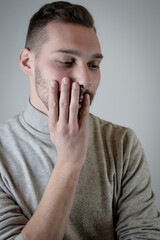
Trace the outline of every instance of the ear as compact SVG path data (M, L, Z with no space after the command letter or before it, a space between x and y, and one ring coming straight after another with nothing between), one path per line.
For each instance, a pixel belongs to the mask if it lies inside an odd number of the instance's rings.
M30 50L26 49L28 48L23 48L20 53L19 58L19 63L21 68L23 72L30 76L32 75L33 61L33 55Z

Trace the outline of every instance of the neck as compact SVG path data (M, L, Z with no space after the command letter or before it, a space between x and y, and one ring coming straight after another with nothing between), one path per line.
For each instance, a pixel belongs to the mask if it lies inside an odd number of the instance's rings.
M47 109L41 100L37 97L38 98L33 98L31 95L29 100L31 105L36 109L42 113L48 116L48 110Z

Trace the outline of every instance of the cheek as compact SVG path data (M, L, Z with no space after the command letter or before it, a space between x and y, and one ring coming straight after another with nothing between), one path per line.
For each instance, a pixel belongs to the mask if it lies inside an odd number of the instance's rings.
M100 73L97 73L95 77L94 75L92 79L94 79L93 83L92 81L92 86L94 89L95 92L98 87L100 83Z
M98 87L100 83L100 73L97 78L96 85Z
M44 67L43 76L46 80L48 83L49 85L52 80L56 80L60 85L62 80L62 79L67 76L69 75L65 72L67 71L60 70L58 67L51 65L53 66L49 66L45 68Z

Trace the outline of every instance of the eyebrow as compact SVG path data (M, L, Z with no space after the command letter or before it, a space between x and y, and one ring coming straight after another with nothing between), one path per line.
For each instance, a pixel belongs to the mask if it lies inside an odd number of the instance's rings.
M80 57L82 56L82 53L79 51L72 49L60 49L53 52L54 53L63 53L72 55ZM91 54L91 58L98 59L103 59L103 55L100 53L96 53L92 55Z

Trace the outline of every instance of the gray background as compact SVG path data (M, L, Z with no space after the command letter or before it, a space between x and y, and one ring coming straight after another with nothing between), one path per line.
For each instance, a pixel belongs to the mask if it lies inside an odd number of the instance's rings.
M160 172L160 159L159 155L160 149L160 93L160 29L160 0L84 0L79 1L73 0L70 2L82 4L88 8L92 14L95 20L99 38L102 46L102 50L104 57L101 67L102 71L102 80L94 102L91 111L102 118L112 122L132 128L136 133L142 144L146 153L152 179L152 186L156 196L156 205L160 211ZM41 0L0 0L0 103L0 121L3 121L25 109L29 93L28 79L20 69L18 62L19 51L23 48L29 20L33 13L42 5L48 2Z

